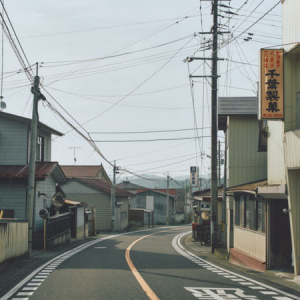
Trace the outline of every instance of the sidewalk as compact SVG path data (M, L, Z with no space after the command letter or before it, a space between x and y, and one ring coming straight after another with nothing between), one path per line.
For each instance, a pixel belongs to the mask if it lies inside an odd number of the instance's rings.
M300 296L300 278L294 278L294 274L287 272L283 270L267 270L266 272L262 272L251 269L238 265L234 264L227 260L227 251L224 249L216 249L214 254L211 253L211 246L201 245L199 241L194 242L190 233L190 235L185 236L182 241L182 244L192 253L212 263L215 263L231 271L264 283L271 286L274 284L279 285L281 290L294 294L298 291Z

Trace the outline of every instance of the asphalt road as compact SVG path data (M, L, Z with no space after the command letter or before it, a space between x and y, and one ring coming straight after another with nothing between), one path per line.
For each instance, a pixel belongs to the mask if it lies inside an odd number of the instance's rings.
M299 299L296 294L289 294L277 288L232 272L196 256L182 247L181 240L190 228L184 227L176 227L168 229L158 229L111 236L99 239L74 249L54 259L50 263L46 264L29 276L17 287L16 292L7 299L89 299L133 299L137 300L150 299L269 299L281 300Z

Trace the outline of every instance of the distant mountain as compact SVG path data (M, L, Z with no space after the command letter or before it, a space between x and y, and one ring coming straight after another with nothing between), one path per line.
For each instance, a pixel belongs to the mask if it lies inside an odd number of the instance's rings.
M142 174L141 177L131 176L122 177L118 179L117 183L120 183L124 181L129 181L132 183L151 189L166 189L167 187L167 178L165 177L158 176L146 174ZM172 178L169 182L169 188L172 189L176 188L177 189L183 188L186 186L184 185L189 185L189 177L183 176L179 176L177 177ZM201 189L205 189L210 187L210 179L206 178L201 178L200 180L201 186L200 190ZM146 178L148 179L143 179Z

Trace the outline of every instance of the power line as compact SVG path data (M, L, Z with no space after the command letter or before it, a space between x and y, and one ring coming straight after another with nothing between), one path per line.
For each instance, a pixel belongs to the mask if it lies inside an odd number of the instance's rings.
M173 138L155 139L150 139L132 140L94 140L95 143L116 143L133 142L149 142L164 141L168 141L183 140L198 139L205 138L209 138L211 137L210 135L208 136L190 137Z
M172 132L179 132L186 131L195 130L195 128L187 128L188 129L173 129L165 130L147 131L138 131L118 132L88 132L91 134L142 134L155 133ZM204 127L204 130L205 129L209 129L211 127ZM203 129L203 128L196 128L197 129Z

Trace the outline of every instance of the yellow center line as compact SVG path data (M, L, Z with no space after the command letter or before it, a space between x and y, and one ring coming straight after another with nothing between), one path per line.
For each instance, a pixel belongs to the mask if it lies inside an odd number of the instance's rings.
M128 264L133 274L138 282L149 298L149 299L154 300L159 300L159 299L150 287L142 277L135 267L131 260L130 255L130 251L133 246L137 243L143 239L158 233L166 232L168 231L160 231L142 237L136 240L131 244L130 244L126 250L125 257Z

